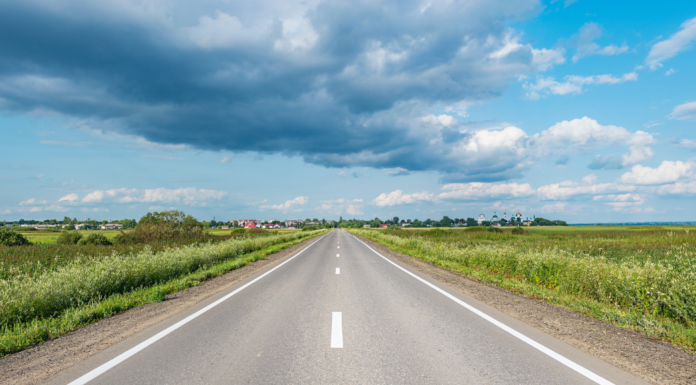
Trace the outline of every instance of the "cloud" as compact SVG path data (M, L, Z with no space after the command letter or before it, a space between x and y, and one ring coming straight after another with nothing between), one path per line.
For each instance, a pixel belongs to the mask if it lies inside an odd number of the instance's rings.
M587 167L594 170L610 170L621 169L625 166L622 163L622 159L620 156L612 155L603 155L605 156L598 155L594 155L592 162Z
M673 112L669 116L670 119L685 120L696 120L696 101L690 102L682 104L674 108Z
M593 197L593 201L601 201L605 202L608 206L612 207L612 211L619 211L640 212L641 210L640 206L644 204L644 199L640 195L627 193L628 194L602 195Z
M66 186L71 185L74 183L74 180L72 180L70 181L64 182L63 181L62 186Z
M661 186L658 190L658 194L665 195L691 195L696 194L696 181L689 182L679 182L672 184Z
M304 211L298 207L305 205L308 201L308 196L300 196L291 200L287 200L287 201L281 204L275 205L265 205L258 207L261 209L269 209L276 210L280 211L284 213L289 211L298 212Z
M35 178L36 179L40 179L46 176L46 174L38 174L40 175L36 175Z
M545 205L540 209L541 213L551 213L564 212L566 207L569 204L566 202L557 202Z
M224 157L223 159L218 162L221 164L225 164L231 162L233 158L231 157Z
M665 76L670 76L675 73L677 72L672 68L671 68L665 72Z
M361 211L363 199L355 199L351 200L342 198L339 199L321 201L319 206L315 209L327 213L337 215L344 213L344 212L350 215L358 215L363 214Z
M596 195L614 192L627 192L634 191L637 187L629 185L625 185L617 183L597 183L597 177L593 173L583 178L581 182L568 181L542 186L537 189L537 194L540 200L567 200L576 197L585 197L591 195Z
M131 189L125 188L105 190L96 190L88 194L80 202L89 204L106 202L113 203L133 204L136 203L177 203L192 206L205 206L209 200L219 200L228 195L227 192L189 187L190 188L168 189L164 188L148 189Z
M106 133L138 138L144 146L155 145L170 149L192 148L213 151L243 151L301 157L305 162L330 167L368 167L439 172L447 181L500 180L517 176L529 165L508 155L506 147L499 162L474 152L463 154L462 143L468 144L468 136L444 130L445 124L421 120L437 109L461 112L462 107L497 98L521 75L531 75L565 62L563 48L533 46L509 25L537 16L544 6L537 0L475 0L461 2L405 3L394 0L357 3L333 2L259 3L252 7L240 7L233 2L189 4L162 1L152 5L113 1L85 6L83 2L63 2L47 8L42 0L28 0L4 5L0 18L0 43L4 63L0 68L0 97L3 111L24 114L40 111L99 128ZM50 25L49 29L35 29L31 25ZM463 132L454 124L445 127Z
M621 167L652 158L653 150L648 146L657 142L652 135L642 131L630 132L622 127L610 125L601 125L597 121L587 117L561 122L534 136L533 141L542 151L560 147L570 143L586 150L611 144L616 145L628 145L629 153L621 155L620 163ZM612 168L607 165L618 166L620 160L610 157L594 157L593 164L598 168Z
M602 36L602 29L600 25L596 23L590 22L581 27L578 34L573 36L577 46L576 54L572 58L573 62L576 62L582 58L593 55L603 55L608 56L617 55L628 51L629 47L624 44L620 47L610 45L602 48L597 44L592 41Z
M682 139L675 142L675 146L689 150L696 150L696 141L688 139Z
M653 70L662 67L662 62L673 57L682 51L687 49L696 38L696 18L685 21L681 26L681 30L672 35L666 40L661 41L653 45L645 61L645 62Z
M73 193L71 193L59 199L59 202L64 202L62 201L70 202L74 202L78 200L79 198L77 194Z
M550 77L546 78L543 77L537 78L536 83L525 82L522 87L527 91L526 96L528 99L535 100L552 94L555 95L578 94L583 93L583 85L604 84L617 84L629 81L637 81L638 77L637 72L631 72L618 77L609 74L589 76L586 77L573 75L566 76L564 82L559 82Z
M563 166L567 165L569 161L569 157L567 155L563 155L559 157L555 162L556 165Z
M337 173L337 176L342 177L346 177L347 175L348 174L344 171L339 171L341 172Z
M397 168L387 169L385 170L385 174L389 175L390 176L400 176L409 175L412 173L411 172L405 169L400 167L395 167Z
M620 178L620 182L628 184L649 185L670 183L675 182L683 177L693 175L696 166L693 162L671 161L662 161L659 167L655 168L638 165L633 166L630 172L623 174Z
M411 204L420 202L433 200L433 194L428 192L424 192L409 194L403 194L403 190L396 190L388 194L383 193L373 200L372 203L373 205L382 207L399 205L406 204Z
M498 199L502 197L515 198L525 197L532 195L534 191L529 184L505 183L475 183L458 183L448 184L440 188L443 192L438 195L438 198L444 200L469 201L492 199Z
M6 210L0 211L0 214L4 215L7 214L11 214L12 212L12 210L8 209Z

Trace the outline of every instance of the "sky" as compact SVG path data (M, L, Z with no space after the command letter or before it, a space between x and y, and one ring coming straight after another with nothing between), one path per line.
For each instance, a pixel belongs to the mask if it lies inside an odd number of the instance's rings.
M462 218L516 213L577 223L665 221L693 221L696 203L696 2L599 1L583 0L354 1L102 0L29 0L0 2L0 220L61 218L65 216L104 220L142 217L146 212L179 209L202 220L338 218Z

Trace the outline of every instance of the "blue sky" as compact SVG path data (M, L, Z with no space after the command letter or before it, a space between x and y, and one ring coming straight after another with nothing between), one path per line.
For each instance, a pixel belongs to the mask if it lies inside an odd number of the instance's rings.
M513 211L571 222L691 221L696 183L696 3L569 1L432 1L306 2L142 1L30 0L21 2L0 1L0 217L7 220L73 217L105 219L138 218L148 211L177 208L202 219L369 218L414 218L467 217Z

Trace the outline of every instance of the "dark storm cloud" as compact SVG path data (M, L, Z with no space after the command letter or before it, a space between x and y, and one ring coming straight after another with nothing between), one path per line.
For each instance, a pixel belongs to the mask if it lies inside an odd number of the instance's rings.
M154 2L147 7L130 1L94 3L75 0L56 3L42 1L0 2L0 109L13 112L50 111L89 122L95 128L140 136L152 142L189 145L206 150L251 151L301 156L308 162L333 167L360 166L440 171L446 181L499 180L522 175L519 156L490 156L458 150L470 139L463 124L427 123L422 120L434 106L476 102L496 97L517 75L533 71L531 46L518 46L506 55L491 56L505 45L509 22L535 15L539 6L538 1L474 0L446 4L402 1L324 2L317 5L260 2L247 4L215 3L213 9L194 8L182 2Z

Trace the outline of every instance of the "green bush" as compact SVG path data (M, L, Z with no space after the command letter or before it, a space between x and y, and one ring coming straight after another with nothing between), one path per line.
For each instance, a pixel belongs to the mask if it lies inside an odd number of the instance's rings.
M88 236L83 238L78 241L77 245L112 245L112 243L106 236L97 233L93 233Z
M314 231L319 229L319 227L315 225L309 225L311 226L306 226L302 228L302 231Z
M73 245L78 244L78 243L81 239L83 236L79 232L75 231L67 231L61 233L56 240L57 245L58 244L65 245Z
M486 228L486 231L500 233L502 233L502 229L498 227L495 227L491 226Z
M233 230L232 229L231 234L243 234L247 232L247 230L243 228L237 228Z
M18 246L29 245L30 243L27 238L23 235L19 233L15 232L15 231L8 227L2 227L0 230L0 245L7 246Z
M386 228L389 230L400 230L402 229L401 226L397 225L390 225Z
M521 235L525 233L525 231L522 227L518 226L517 226L513 228L512 233L512 234L516 234Z

